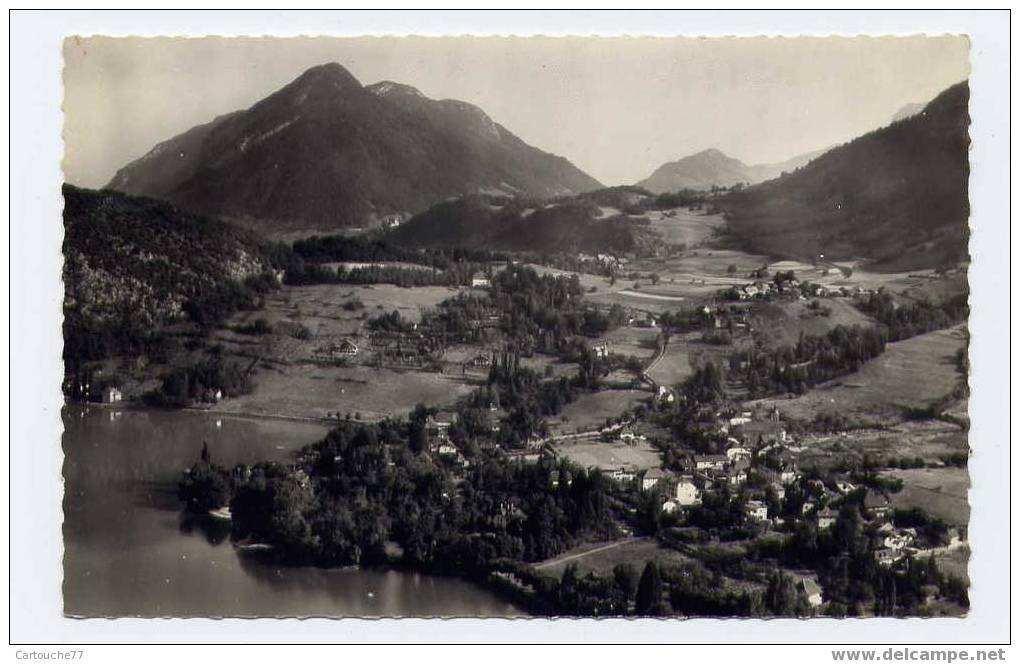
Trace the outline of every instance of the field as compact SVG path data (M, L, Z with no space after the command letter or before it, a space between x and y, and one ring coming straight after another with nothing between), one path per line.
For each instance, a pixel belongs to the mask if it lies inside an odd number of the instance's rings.
M445 405L468 393L472 388L471 381L454 372L443 374L426 371L378 369L361 366L372 353L367 348L365 319L396 310L407 320L420 321L422 312L457 294L458 289L439 287L402 288L391 285L316 285L284 288L267 296L264 310L236 313L225 327L215 332L213 341L246 358L258 358L252 393L227 400L214 406L215 411L249 414L323 418L328 414L358 414L367 419L406 414L418 403ZM317 349L341 338L351 338L362 350L349 367L312 361ZM258 335L239 334L234 328L248 324L263 318L274 330L274 334ZM464 347L465 359L485 349ZM301 338L296 330L308 330L310 338Z
M616 417L637 405L640 401L649 397L649 393L638 390L627 390L603 390L596 392L582 394L575 400L564 407L559 417L550 423L550 428L559 434L590 430L600 428L608 417Z
M819 385L805 395L790 399L760 400L769 407L774 403L788 417L810 420L819 412L840 412L845 414L873 416L902 416L904 408L924 408L949 394L960 379L954 357L956 351L965 346L965 332L962 326L921 335L902 341L888 344L882 355L868 362L855 374Z
M721 215L712 215L683 208L679 208L662 212L652 211L645 213L644 217L650 220L652 229L660 233L665 243L672 244L685 244L689 247L695 247L711 239L715 230L726 225Z
M609 342L611 353L638 358L642 360L649 360L654 354L659 333L658 328L647 328L623 326L606 334L599 338L598 342Z
M756 334L767 346L775 347L797 344L800 334L822 336L838 325L851 326L855 325L866 326L874 326L874 321L854 307L851 301L846 298L817 299L818 308L812 308L810 301L802 301L775 303L764 302L754 304L751 309L750 320Z
M968 496L970 480L967 468L946 467L899 470L887 471L886 475L902 479L904 483L903 490L892 496L891 503L896 508L905 508L920 507L931 515L941 518L951 525L966 525L969 521L970 510Z
M803 437L797 443L802 449L798 454L801 465L821 468L828 467L843 459L861 460L866 455L879 460L896 459L922 459L926 463L937 463L948 455L968 452L968 434L957 425L937 420L919 421L906 421L887 428L845 432L836 434L816 434Z
M555 444L557 453L584 468L597 467L607 471L625 466L640 470L659 467L661 463L660 454L647 443L639 442L632 445L618 441L612 442L603 442L586 440L582 442L562 441Z
M654 560L660 563L681 564L693 560L674 550L663 548L653 538L628 538L611 542L588 543L574 548L557 557L535 564L534 568L542 573L559 578L568 564L576 564L582 576L591 572L603 576L611 574L617 564L631 564L640 572L648 561Z
M414 371L396 371L363 367L339 367L303 364L262 366L255 376L256 387L252 393L223 401L212 407L213 412L319 418L326 417L327 413L360 414L364 420L406 414L418 403L441 406L468 394L474 386L458 376Z
M691 364L689 346L678 336L674 336L667 345L664 353L646 372L657 384L671 386L683 381L692 374L694 370Z
M611 576L615 567L620 564L631 565L639 575L648 561L655 561L660 567L686 565L704 569L703 563L696 558L689 557L678 551L660 546L655 539L644 537L632 537L609 542L599 542L587 543L574 548L554 558L534 564L532 568L546 575L556 578L561 578L567 565L575 564L581 576L591 573L602 576ZM732 592L760 592L765 588L757 583L720 576L718 580L721 589Z

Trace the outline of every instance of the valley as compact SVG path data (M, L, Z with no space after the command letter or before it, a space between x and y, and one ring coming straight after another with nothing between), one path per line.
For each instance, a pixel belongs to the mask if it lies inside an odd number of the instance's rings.
M536 615L861 616L963 615L967 608L969 291L958 133L966 87L955 86L934 100L929 110L789 166L751 167L702 152L733 181L668 184L693 162L672 162L653 187L604 187L563 159L528 146L471 104L429 98L390 80L365 87L339 65L316 67L255 105L171 139L120 171L108 190L66 189L65 398L118 415L181 410L214 421L271 421L329 431L282 456L221 465L206 449L179 478L178 497L191 518L229 518L230 540L277 566L392 567L471 580ZM926 141L932 168L909 180L886 175L878 188L865 168L917 170L917 160L901 146Z

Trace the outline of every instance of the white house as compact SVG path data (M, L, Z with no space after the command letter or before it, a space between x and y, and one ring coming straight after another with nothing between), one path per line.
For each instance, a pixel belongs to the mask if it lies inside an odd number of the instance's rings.
M694 457L696 470L702 471L707 470L721 470L729 460L727 455L697 455Z
M648 491L655 487L662 479L666 477L666 473L662 470L658 468L652 468L645 472L644 476L642 477L641 486L642 491Z
M835 522L838 514L829 508L824 509L819 511L816 516L817 522L817 526L819 530L825 529L831 527Z
M751 459L752 454L750 449L740 446L734 446L736 447L731 447L726 450L726 456L731 462L740 459Z
M813 607L819 607L823 602L821 590L817 583L813 579L805 578L798 583L798 589L804 592L810 606Z
M886 548L896 550L901 550L912 542L913 538L909 535L904 533L894 534L889 535L884 538L883 543Z
M902 551L888 548L881 548L874 551L874 558L880 565L887 566L891 565L902 557Z
M658 385L658 390L657 397L660 402L669 403L673 403L676 399L674 392L670 389L662 385Z
M739 468L731 468L727 475L727 481L730 486L738 486L742 485L747 481L748 477L746 470Z
M595 357L600 359L609 357L609 345L606 341L592 346L591 350Z
M472 288L487 288L491 287L491 280L484 273L478 273L474 275L473 274L471 284Z
M745 506L745 514L749 519L759 521L764 521L768 519L768 507L764 502L756 500L751 500Z
M843 494L848 494L856 490L856 486L850 482L844 481L837 481L835 485L838 491Z
M637 474L633 470L623 467L613 470L610 476L615 480L621 482L626 482L634 480Z
M121 391L115 387L108 387L102 391L102 403L108 404L115 403L122 401L123 396Z
M677 483L676 490L676 501L679 506L688 506L700 504L701 500L701 492L690 477L680 477Z

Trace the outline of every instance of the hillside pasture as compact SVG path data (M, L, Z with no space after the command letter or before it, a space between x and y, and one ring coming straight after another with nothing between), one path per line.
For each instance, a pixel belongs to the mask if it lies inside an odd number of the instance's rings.
M551 430L559 434L586 431L602 427L606 420L620 415L651 396L647 391L611 389L585 393L564 407L556 419L549 422Z
M671 386L683 382L695 371L691 363L689 347L679 336L675 336L666 347L665 352L646 372L650 378L660 385Z
M610 353L646 360L650 359L654 354L659 333L658 328L644 328L633 326L622 326L600 337L598 343L604 342L609 344Z
M220 402L211 409L216 412L256 415L320 418L338 412L343 415L360 413L363 419L377 419L388 416L404 416L418 403L440 406L447 405L470 392L475 386L458 376L416 371L399 371L361 367L326 366L315 364L297 363L290 365L278 364L260 367L254 379L255 387L252 393Z
M968 525L970 513L968 494L970 486L970 478L967 468L946 467L940 468L901 469L886 471L885 475L903 480L904 486L902 491L892 496L891 501L894 508L907 509L918 507L931 515L942 519L952 525Z
M767 302L755 303L751 308L750 321L758 338L767 346L776 347L796 344L801 334L808 336L823 336L836 326L874 326L874 321L856 308L848 298L823 298L815 300L774 303Z
M557 454L584 468L599 468L603 470L611 470L626 466L638 470L660 467L661 461L659 453L646 442L630 444L619 441L609 442L588 439L568 440L555 442L554 448Z
M666 244L684 244L690 247L696 247L710 240L717 230L725 226L725 221L720 214L708 214L702 211L685 208L676 208L663 211L648 211L642 216L650 221L652 230L658 233Z
M884 353L878 357L865 363L858 372L817 386L804 395L787 399L770 399L760 400L767 406L776 405L788 418L812 421L817 413L832 412L855 415L900 417L907 408L922 409L950 394L961 377L956 367L955 353L966 344L964 326L956 326L888 344Z
M849 459L860 461L866 456L883 463L890 459L921 459L926 463L940 463L945 456L969 452L967 433L956 425L939 420L904 421L891 427L859 430L829 434L816 434L805 436L798 441L798 445L804 449L798 453L801 465L826 468L842 460Z
M612 574L614 567L619 564L631 564L640 573L647 561L655 561L661 564L679 564L694 561L677 551L663 547L653 538L641 537L623 539L610 542L596 542L583 544L553 558L534 564L534 569L555 578L560 578L568 564L576 564L581 575L592 573L603 576Z

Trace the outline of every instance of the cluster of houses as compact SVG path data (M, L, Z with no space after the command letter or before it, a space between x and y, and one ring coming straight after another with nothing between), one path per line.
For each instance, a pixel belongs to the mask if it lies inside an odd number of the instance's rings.
M596 264L604 268L615 269L627 264L627 259L622 257L618 257L611 254L601 253L592 255L583 253L579 253L577 257L578 261L583 264L587 263Z
M337 341L330 341L316 348L312 353L313 359L320 361L332 362L356 356L359 352L359 348L356 343L346 337Z
M426 419L425 426L428 439L428 451L443 460L465 468L470 467L470 462L456 446L451 441L449 435L450 426L457 421L457 413L440 413L435 416L431 415Z
M808 297L824 298L829 297L846 297L865 296L871 294L873 290L857 286L844 286L801 282L795 279L780 282L763 280L756 280L741 286L736 286L724 292L724 299L735 299L741 301L760 299L788 298L801 299Z
M694 454L683 460L683 472L676 474L657 468L646 471L640 480L640 489L645 492L655 490L663 500L662 510L669 513L700 504L705 493L743 488L752 478L757 480L754 484L758 489L750 492L750 499L744 506L746 519L755 522L765 522L769 520L766 496L768 491L773 491L780 500L785 497L786 488L801 477L794 460L785 447L788 436L775 410L766 421L755 421L751 412L741 412L715 422L716 430L728 435L725 452L717 454Z
M408 212L394 212L396 213L383 214L379 219L381 227L385 229L393 229L397 228L411 218L412 215Z

